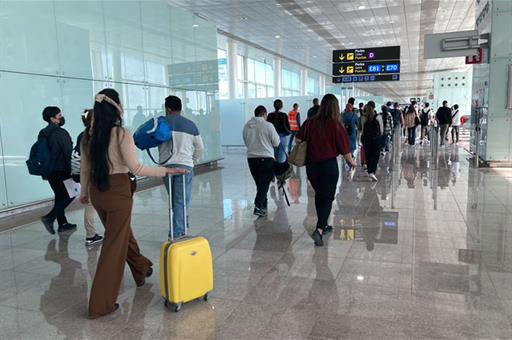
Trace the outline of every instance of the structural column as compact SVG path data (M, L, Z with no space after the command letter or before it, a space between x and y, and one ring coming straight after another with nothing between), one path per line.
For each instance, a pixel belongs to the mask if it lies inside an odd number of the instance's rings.
M274 81L275 97L280 97L282 94L282 66L281 59L277 57L274 60Z
M237 43L232 40L228 40L228 63L229 95L229 99L237 99L237 91L236 93L237 85Z
M304 67L302 69L302 77L301 95L306 96L307 96L308 91L307 86L308 88L308 69Z

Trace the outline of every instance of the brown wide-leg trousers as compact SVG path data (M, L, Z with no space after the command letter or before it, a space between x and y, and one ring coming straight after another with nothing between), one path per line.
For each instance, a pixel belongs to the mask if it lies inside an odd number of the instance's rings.
M143 256L140 251L131 229L131 214L133 201L128 174L115 174L109 176L110 189L102 193L92 185L90 189L90 199L100 218L105 228L105 235L92 286L89 303L89 317L97 317L109 314L115 310L115 305L120 288L126 262L128 263L137 286L143 284L149 268L152 264L150 260Z

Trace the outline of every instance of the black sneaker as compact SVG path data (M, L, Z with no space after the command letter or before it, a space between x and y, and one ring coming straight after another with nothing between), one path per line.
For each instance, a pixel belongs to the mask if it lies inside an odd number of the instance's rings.
M328 225L329 226L326 226L322 228L323 234L329 233L333 231L333 227Z
M53 221L51 221L48 217L44 216L42 218L41 216L41 221L44 225L47 231L51 234L55 234L54 226Z
M87 247L91 246L95 244L101 243L103 241L103 237L97 234L94 235L94 236L87 238L86 237L85 244Z
M322 234L319 233L318 229L315 229L315 230L311 236L314 241L315 246L322 246L324 245L323 240Z
M76 224L66 223L58 227L58 232L64 232L76 229L77 225Z
M265 217L267 216L267 212L263 209L261 209L257 207L255 207L253 213L253 214L258 216L261 217Z

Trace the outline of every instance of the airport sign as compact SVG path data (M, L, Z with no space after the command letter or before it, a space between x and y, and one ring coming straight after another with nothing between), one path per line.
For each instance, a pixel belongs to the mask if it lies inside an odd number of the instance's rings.
M333 77L332 81L337 84L342 83L351 83L366 82L389 81L400 81L400 74L368 74L366 75L353 75L337 76Z
M332 74L333 76L354 75L379 74L383 74L400 73L400 60L390 60L383 62L362 62L342 63L344 64L336 63L333 64Z
M332 62L335 63L350 63L364 61L399 60L400 58L400 46L389 46L385 47L380 47L366 48L354 49L334 50Z

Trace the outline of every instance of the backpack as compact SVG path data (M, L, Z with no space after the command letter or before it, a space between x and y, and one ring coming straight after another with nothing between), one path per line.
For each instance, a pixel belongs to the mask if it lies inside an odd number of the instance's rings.
M28 170L29 174L36 176L42 176L44 180L49 177L53 170L53 161L49 144L49 137L58 129L56 129L46 136L39 137L37 141L33 144L31 148L29 157L26 163Z
M135 132L133 136L135 144L138 148L142 150L146 150L151 159L154 163L158 164L160 163L156 162L151 154L149 149L156 147L164 143L168 142L172 140L172 129L165 117L161 116L160 117L151 119L147 121L138 128ZM166 161L161 164L164 164L170 159L172 155Z
M430 109L425 112L423 108L420 117L420 122L422 126L424 126L428 125L428 122Z
M363 144L369 144L373 141L377 139L381 136L380 126L375 116L373 120L368 120L365 122L363 131L362 140Z
M349 136L351 136L353 132L352 123L354 115L353 111L352 114L352 116L347 120L344 112L343 114L342 112L342 118L343 124L345 128L348 135Z

